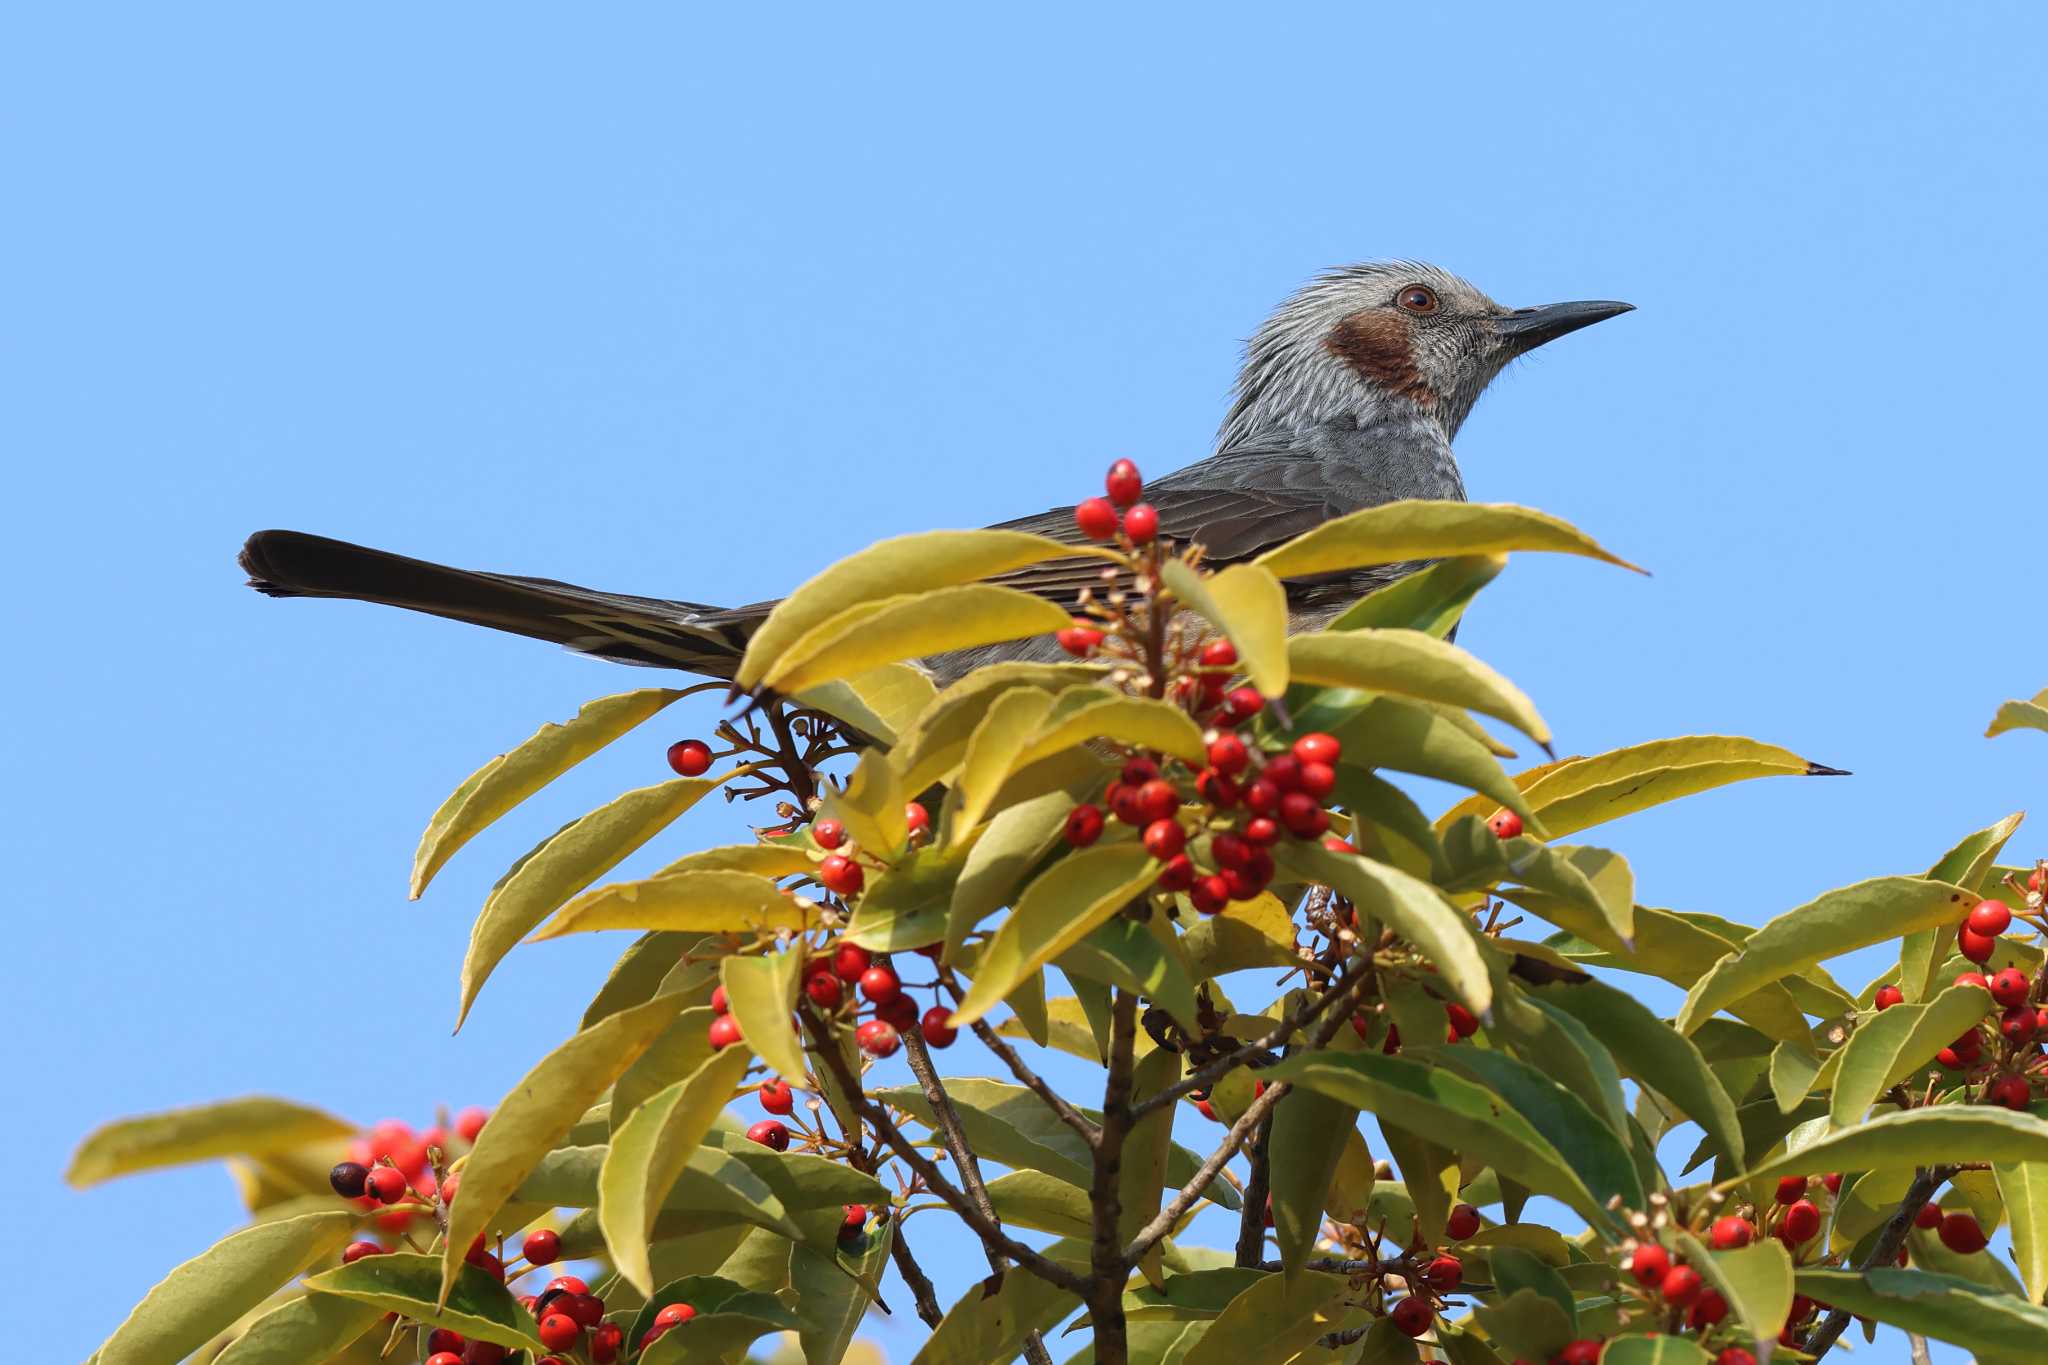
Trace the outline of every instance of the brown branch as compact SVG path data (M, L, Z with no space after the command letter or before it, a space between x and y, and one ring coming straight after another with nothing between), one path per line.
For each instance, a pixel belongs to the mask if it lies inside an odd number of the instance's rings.
M920 1031L912 1027L901 1034L907 1061L933 1111L934 1125L953 1161L962 1186L984 1217L991 1223L1000 1223L982 1176L977 1158L968 1143L958 1114L933 1065ZM986 1246L991 1270L999 1276L1008 1269L1008 1260L992 1246Z
M1877 1242L1858 1270L1862 1272L1893 1263L1905 1242L1919 1210L1926 1205L1940 1185L1952 1177L1957 1168L1949 1165L1917 1169L1913 1181L1898 1207L1885 1224ZM1802 1349L1817 1359L1828 1351L1846 1328L1852 1315L1844 1309L1837 1308L1832 1310Z
M1125 1262L1134 1262L1172 1229L1215 1179L1271 1109L1291 1088L1287 1083L1279 1083L1269 1087L1241 1114L1224 1139L1168 1204L1125 1246L1122 1255Z
M937 1301L933 1284L925 1274L912 1253L905 1237L905 1222L899 1214L892 1232L890 1254L899 1272L912 1293L917 1316L929 1327L936 1329L943 1320L944 1313Z
M1271 1130L1270 1110L1261 1117L1257 1132L1248 1149L1250 1170L1242 1195L1239 1232L1235 1247L1235 1265L1242 1267L1257 1266L1262 1262L1265 1248L1265 1219L1270 1196L1268 1149Z
M978 1039L1005 1064L1015 1077L1042 1100L1062 1122L1078 1135L1093 1150L1100 1141L1100 1129L1070 1104L1027 1064L1018 1052L982 1019L977 1019L970 1027ZM938 978L957 1004L964 994L952 969L941 967Z
M1102 1107L1101 1139L1095 1149L1090 1195L1093 1208L1092 1277L1088 1299L1095 1336L1094 1348L1097 1365L1128 1365L1128 1347L1122 1298L1128 1266L1120 1254L1118 1227L1121 1215L1120 1179L1123 1148L1134 1119L1130 1100L1133 1082L1137 997L1119 987L1112 1001L1110 1053Z

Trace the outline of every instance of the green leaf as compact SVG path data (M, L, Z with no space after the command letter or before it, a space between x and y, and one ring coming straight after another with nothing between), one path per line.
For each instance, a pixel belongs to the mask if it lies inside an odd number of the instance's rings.
M798 693L845 676L897 662L1054 632L1072 623L1067 610L1044 598L1014 588L980 583L923 590L856 604L824 621L790 644L754 685L786 693ZM776 620L772 614L762 631Z
M462 970L458 1031L488 975L510 950L550 914L653 837L718 784L706 780L681 778L629 792L566 826L519 861L492 889L473 927Z
M1198 767L1207 761L1201 730L1184 711L1164 701L1121 694L1102 687L1072 687L1058 696L1052 711L1016 759L1012 772L1092 740L1111 740L1132 748L1158 750Z
M1821 1069L1821 1061L1807 1045L1789 1041L1779 1043L1770 1055L1768 1075L1773 1098L1782 1112L1790 1113L1804 1101Z
M1601 1355L1601 1365L1711 1365L1712 1358L1695 1342L1687 1338L1660 1333L1622 1335L1609 1339Z
M815 902L792 895L767 878L748 872L725 870L686 870L598 888L571 899L529 941L542 942L571 934L621 929L672 932L753 934L802 929L816 922L819 907Z
M2014 1361L2048 1358L2048 1310L1955 1277L1897 1268L1880 1268L1861 1273L1815 1268L1797 1272L1797 1290L1819 1301L1906 1331L1943 1341L1985 1357Z
M1841 775L1839 771L1811 761L1782 748L1742 737L1706 735L1671 738L1626 747L1595 756L1569 757L1516 776L1517 785L1552 837L1559 838L1647 808L1740 781L1770 776ZM1440 818L1441 828L1462 815L1490 813L1483 803L1467 799Z
M1517 551L1545 551L1585 556L1640 572L1564 521L1517 505L1400 499L1333 519L1254 560L1279 578L1294 578L1380 564Z
M888 756L874 749L862 754L843 790L828 790L816 815L839 820L844 826L852 845L885 855L903 846L908 838L906 799L917 791L906 793L899 775Z
M1469 918L1449 903L1433 884L1362 856L1336 853L1310 841L1285 841L1273 850L1283 877L1330 886L1354 902L1360 915L1378 920L1423 951L1437 967L1448 990L1477 1015L1484 1016L1492 1005L1493 984Z
M1583 982L1554 984L1540 989L1537 998L1570 1014L1592 1031L1633 1078L1675 1103L1717 1143L1732 1169L1740 1168L1746 1156L1733 1102L1709 1067L1694 1040L1678 1032L1631 995L1590 978Z
M954 885L947 923L946 958L950 963L969 933L987 916L1008 903L1029 872L1060 844L1066 818L1077 803L1067 792L1053 791L1005 809L991 819L981 837L970 848Z
M1127 1133L1117 1174L1119 1214L1116 1236L1119 1246L1127 1244L1159 1211L1172 1145L1173 1105L1140 1118ZM1161 1048L1138 1060L1133 1068L1131 1103L1143 1103L1178 1080L1181 1073L1181 1058ZM1162 1285L1162 1244L1156 1243L1139 1259L1138 1268L1152 1285Z
M1733 953L1723 958L1694 985L1676 1022L1681 1031L1690 1032L1718 1010L1783 977L1830 958L1962 916L1968 894L1953 885L1916 878L1888 877L1869 880L1826 893L1811 903L1770 920Z
M1153 1001L1187 1026L1194 1027L1197 1018L1193 979L1179 957L1177 937L1155 933L1153 926L1114 915L1056 959L1059 967L1071 980L1078 976L1105 984L1119 986Z
M1794 1294L1793 1264L1785 1246L1771 1238L1738 1250L1711 1252L1696 1238L1682 1231L1678 1238L1687 1263L1697 1269L1703 1278L1725 1298L1734 1317L1747 1326L1759 1353L1781 1333L1789 1314Z
M1576 1301L1572 1290L1560 1274L1536 1254L1522 1248L1497 1244L1489 1250L1488 1259L1497 1294L1508 1299L1524 1291L1535 1293L1555 1304L1576 1333L1578 1329Z
M1503 882L1516 883L1574 901L1599 915L1613 935L1626 947L1634 937L1634 882L1632 870L1620 855L1601 848L1550 846L1525 836L1502 840L1475 816L1463 816L1443 831L1441 847L1447 876L1439 879L1447 891L1458 892L1494 887Z
M1496 553L1445 559L1424 570L1408 574L1370 592L1328 624L1327 629L1404 628L1421 630L1443 639L1457 623L1471 599L1506 567L1507 556Z
M1402 1178L1400 1183L1413 1220L1413 1234L1408 1234L1409 1222L1394 1222L1397 1240L1411 1242L1418 1238L1431 1245L1445 1241L1445 1225L1458 1193L1460 1166L1458 1154L1382 1119L1379 1123L1382 1143ZM1371 1212L1376 1201L1369 1194L1366 1205Z
M893 663L844 678L825 682L793 698L799 706L831 715L886 746L894 746L901 731L913 722L937 693L932 681L915 666Z
M281 1099L253 1096L118 1120L96 1129L83 1140L71 1159L65 1178L74 1188L85 1188L120 1175L229 1156L286 1152L327 1140L348 1137L356 1131L353 1125L324 1111Z
M792 1024L804 954L800 943L786 951L762 957L729 956L721 962L721 975L730 1011L738 1025L748 1049L785 1077L800 1078L806 1073L802 1044Z
M1721 1187L1818 1170L1876 1171L1936 1165L1953 1160L1963 1151L1973 1160L1993 1163L2048 1162L2048 1123L2031 1115L1988 1106L1936 1106L1878 1116L1852 1128L1838 1130L1798 1152L1774 1158L1735 1179L1721 1182Z
M870 882L861 897L844 940L883 953L920 948L943 941L953 891L972 846L958 845L921 847L898 859Z
M2048 1291L2048 1162L1999 1163L1992 1169L2011 1224L2013 1258L2030 1300L2037 1305Z
M1180 936L1190 975L1197 983L1237 971L1263 967L1293 967L1300 961L1295 951L1296 928L1287 908L1268 892L1250 901L1232 903L1217 915L1201 917Z
M1326 1203L1349 1135L1355 1135L1359 1109L1345 1100L1311 1089L1294 1089L1273 1107L1268 1162L1274 1233L1284 1268L1291 1275L1298 1272L1319 1238ZM1340 1054L1365 1047L1351 1028L1341 1028L1329 1046Z
M1290 1275L1268 1274L1236 1296L1211 1324L1194 1348L1184 1357L1183 1365L1241 1365L1247 1361L1281 1361L1341 1325L1347 1310L1340 1300L1348 1283L1341 1277L1313 1271Z
M858 604L972 582L1051 560L1089 557L1114 558L1109 550L1070 545L1027 533L1006 530L932 531L883 540L833 565L784 598L754 634L734 677L738 686L751 689L763 679L804 636Z
M230 1234L205 1252L177 1267L148 1293L94 1355L95 1365L158 1365L184 1359L267 1300L276 1290L310 1265L339 1251L358 1221L353 1213L337 1211L261 1223Z
M1319 1053L1289 1058L1266 1071L1267 1080L1289 1080L1331 1096L1463 1154L1534 1190L1560 1199L1599 1227L1610 1226L1610 1216L1548 1140L1502 1099L1483 1088L1431 1064L1405 1057L1366 1052L1339 1056Z
M1976 889L1992 869L1998 855L2024 818L2024 812L2017 812L1989 827L1972 833L1947 852L1926 875L1928 879ZM1897 980L1907 1002L1922 1002L1937 985L1935 970L1944 962L1954 943L1958 920L1907 934L1900 944L1900 969Z
M1278 698L1286 692L1288 681L1287 641L1289 620L1286 595L1278 579L1270 571L1253 564L1239 564L1207 577L1175 558L1162 565L1162 579L1166 588L1230 639L1251 685L1267 698Z
M972 1286L955 1302L912 1361L912 1365L1011 1365L1018 1357L1025 1335L1052 1327L1079 1305L1071 1294L1029 1273L1012 1270L993 1286L987 1281ZM1091 1261L1086 1241L1061 1240L1043 1249L1048 1259L1085 1275Z
M680 998L659 996L647 1003L609 1016L565 1041L536 1064L506 1095L477 1139L462 1170L461 1197L450 1206L447 1241L442 1257L441 1299L445 1302L462 1267L467 1249L547 1153L557 1146L587 1110L662 1033L681 1010Z
M999 696L986 712L970 738L961 768L949 795L948 838L957 839L981 823L1006 778L1020 765L1019 759L1054 706L1053 694L1033 689L1019 688Z
M1087 1239L1093 1236L1092 1207L1087 1192L1059 1178L1034 1170L1017 1170L987 1182L987 1191L999 1219L1004 1223L1061 1236Z
M699 1275L668 1283L648 1299L637 1312L626 1339L635 1344L645 1336L660 1309L675 1303L688 1303L698 1311L687 1323L672 1329L634 1359L647 1365L686 1365L717 1360L737 1352L771 1331L796 1331L803 1325L775 1295L755 1290L720 1276Z
M1417 1060L1453 1071L1488 1089L1548 1141L1552 1149L1561 1154L1593 1196L1602 1203L1618 1195L1624 1208L1642 1208L1645 1196L1632 1159L1616 1134L1577 1096L1527 1064L1498 1051L1463 1045L1412 1048Z
M606 1115L607 1137L616 1133L642 1104L664 1089L696 1072L715 1051L709 1039L709 1027L719 1012L707 1005L685 1008L615 1083ZM744 1055L744 1049L732 1049Z
M1508 680L1465 651L1420 632L1391 629L1348 630L1299 634L1289 641L1289 664L1295 681L1381 692L1462 707L1506 722L1541 744L1548 744L1550 732L1528 698Z
M1985 734L1987 738L2018 729L2048 730L2048 688L2027 701L2009 700L2001 704Z
M513 1348L539 1349L532 1318L502 1282L481 1269L458 1262L460 1273L443 1286L434 1255L393 1253L365 1258L308 1278L308 1289L341 1296L432 1325L451 1328L470 1338Z
M579 1027L586 1028L609 1014L650 1000L681 963L684 956L703 943L703 935L683 933L647 933L639 937L623 952L581 1018ZM704 998L708 1000L709 978L715 975L715 963L707 964Z
M971 988L951 1017L954 1027L962 1027L986 1014L1033 973L1081 939L1151 885L1159 867L1139 844L1118 843L1081 850L1065 856L1026 888L979 957Z
M432 816L415 855L409 896L417 900L435 874L459 848L491 823L557 777L685 695L681 690L648 688L607 697L584 704L575 718L564 724L548 723L520 746L492 760L467 778Z
M728 1048L707 1058L693 1074L666 1087L639 1106L614 1133L600 1175L600 1224L616 1270L645 1295L655 1288L648 1243L660 1207L746 1071L749 1059L740 1048Z
M1449 782L1482 795L1486 801L1518 812L1535 832L1548 830L1487 746L1445 712L1420 703L1380 695L1339 717L1330 717L1326 727L1342 743L1343 772L1355 767L1385 768ZM1314 723L1314 717L1304 716L1303 725Z
M1547 1361L1573 1339L1572 1318L1551 1299L1532 1289L1523 1288L1492 1303L1475 1305L1474 1316L1495 1346L1509 1355Z
M257 1318L213 1360L211 1365L303 1365L307 1362L327 1361L369 1333L384 1317L383 1311L375 1306L331 1295L314 1293L293 1297Z
M1981 1021L1992 1008L1990 993L1976 986L1952 986L1927 1004L1900 1004L1862 1020L1838 1055L1831 1097L1831 1122L1837 1129L1854 1125L1882 1094L1931 1062L1937 1052Z
M799 1244L791 1248L789 1270L794 1312L799 1320L800 1344L805 1361L843 1362L853 1336L873 1299L863 1286L877 1283L887 1264L897 1225L892 1219L853 1249L829 1253Z
M915 795L945 778L959 766L973 731L990 706L1009 691L1019 688L1036 688L1056 693L1100 680L1105 670L1097 665L1010 662L978 668L939 694L902 733L891 752L892 765L899 774L902 787Z

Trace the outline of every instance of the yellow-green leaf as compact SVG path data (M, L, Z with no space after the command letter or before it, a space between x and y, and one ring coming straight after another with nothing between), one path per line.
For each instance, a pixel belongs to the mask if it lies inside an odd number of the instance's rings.
M1948 1106L1944 1105L1880 1115L1852 1128L1838 1130L1796 1152L1778 1156L1733 1179L1721 1182L1721 1188L1797 1173L1819 1170L1878 1171L1943 1164L1966 1152L1971 1160L1995 1163L2048 1162L2048 1123L2031 1115L1989 1106Z
M707 780L681 778L626 793L563 828L518 862L492 889L473 927L462 970L458 1031L487 977L507 953L550 914L661 831L718 784Z
M473 1238L484 1230L543 1157L565 1138L585 1112L668 1027L684 1004L678 996L658 996L647 1003L608 1016L564 1042L537 1063L506 1095L481 1133L463 1167L460 1198L452 1203L438 1299L447 1302Z
M645 1295L656 1289L649 1257L649 1240L659 1208L748 1068L748 1055L740 1048L728 1048L711 1056L691 1075L670 1085L641 1104L614 1133L599 1176L599 1218L607 1246L619 1273Z
M1826 893L1809 904L1770 920L1693 985L1676 1025L1688 1033L1719 1010L1766 986L1826 959L1960 917L1968 909L1969 895L1953 885L1916 878L1890 877L1869 880Z
M1027 533L1006 530L932 531L884 540L833 565L792 592L757 629L736 672L736 684L749 689L761 682L801 638L832 618L861 603L963 584L1055 559L1085 557L1111 558L1110 552L1092 547L1070 545Z
M946 931L946 960L951 962L968 935L986 916L1006 904L1025 877L1058 843L1068 815L1077 804L1071 795L1057 790L999 811L967 854L952 892Z
M1375 918L1422 950L1435 963L1449 991L1476 1014L1484 1015L1492 1006L1492 984L1469 917L1448 903L1435 886L1389 865L1359 856L1334 852L1310 841L1286 842L1274 850L1281 872L1299 881L1327 885L1353 901L1361 915Z
M1290 1275L1297 1273L1318 1239L1329 1195L1348 1136L1355 1136L1359 1110L1349 1102L1308 1088L1296 1088L1274 1106L1268 1140L1271 1202L1274 1232L1283 1265ZM1357 1051L1364 1045L1351 1028L1340 1028L1329 1046L1337 1052Z
M2027 701L2009 700L2000 705L1986 732L1987 739L2017 729L2031 729L2048 731L2048 688Z
M1386 768L1451 782L1481 795L1458 805L1437 824L1447 829L1456 815L1475 811L1483 816L1499 805L1520 813L1533 834L1549 832L1483 739L1467 730L1470 717L1411 701L1383 696L1364 701L1356 710L1323 726L1341 741L1345 767Z
M370 1332L384 1316L383 1310L367 1303L326 1294L307 1293L290 1299L260 1316L213 1360L210 1365L297 1365L328 1361Z
M1734 1317L1747 1326L1756 1348L1761 1351L1779 1335L1787 1319L1795 1292L1792 1261L1785 1247L1772 1238L1738 1250L1711 1252L1691 1234L1680 1232L1678 1241L1687 1254L1685 1258L1727 1302Z
M1469 653L1418 631L1391 629L1349 631L1328 631L1294 636L1289 643L1289 662L1295 682L1361 689L1461 707L1506 722L1547 747L1551 734L1530 700L1507 679Z
M65 1174L73 1187L82 1188L128 1173L224 1157L287 1151L326 1140L351 1136L355 1126L324 1111L277 1098L252 1096L113 1121L95 1130L80 1143Z
M1437 638L1444 638L1457 623L1472 598L1507 566L1507 556L1498 553L1450 558L1372 590L1327 625L1327 629L1395 627L1423 630Z
M957 1028L982 1017L1035 971L1071 946L1147 888L1157 875L1157 865L1140 845L1123 843L1080 850L1062 859L1026 888L975 964L973 985L951 1018Z
M1700 1346L1690 1339L1662 1333L1627 1334L1609 1339L1600 1357L1601 1365L1711 1365L1712 1359Z
M1285 593L1277 577L1267 569L1254 564L1235 564L1212 576L1205 576L1178 559L1166 561L1161 571L1165 586L1189 607L1198 612L1233 643L1243 670L1260 694L1273 699L1285 694L1289 679L1287 641L1289 619Z
M814 902L790 894L765 877L744 871L689 870L658 874L645 880L607 885L581 894L562 907L530 940L538 942L572 934L622 929L750 934L801 929L814 922L820 907Z
M987 1192L1001 1222L1056 1235L1087 1239L1093 1236L1092 1205L1085 1191L1055 1176L1028 1169L1010 1172L987 1183ZM1157 1188L1150 1194L1156 1210L1158 1195Z
M1173 1106L1167 1106L1139 1120L1127 1133L1118 1172L1119 1221L1116 1236L1119 1245L1127 1244L1159 1211L1172 1145ZM1180 1079L1181 1058L1161 1048L1138 1060L1133 1069L1131 1103L1141 1104ZM1155 1288L1163 1283L1162 1246L1156 1242L1139 1260L1138 1268Z
M334 1211L257 1224L232 1233L205 1252L177 1267L147 1294L96 1353L95 1365L165 1365L185 1358L261 1304L308 1266L337 1252L348 1239L357 1221L353 1213Z
M801 1041L793 1026L793 1015L803 956L799 947L764 957L726 957L720 965L729 1008L749 1049L776 1071L794 1080L806 1075Z
M937 692L928 675L908 664L892 663L844 678L827 681L793 699L801 706L831 715L885 745L894 745L901 731L928 705Z
M955 806L948 823L949 838L956 840L980 824L1006 777L1018 766L1020 757L1054 705L1053 695L1039 690L1020 688L998 697L972 733L949 803Z
M1128 696L1097 687L1071 688L1059 696L1049 718L1017 756L1013 771L1091 740L1110 739L1136 749L1155 749L1198 766L1206 760L1201 730L1184 711L1161 700Z
M888 756L871 749L862 755L843 789L828 792L818 812L819 817L840 820L854 845L884 856L903 846L909 834L905 812L907 795Z
M804 843L758 843L720 846L690 853L659 869L655 876L665 876L688 871L722 871L743 872L772 879L808 872L814 863Z
M886 664L1058 631L1071 623L1070 613L1051 601L1014 588L978 583L920 591L858 604L819 624L795 642L776 660L759 685L785 692L798 692Z
M1989 827L1973 832L1948 851L1926 875L1928 879L1970 888L1984 888L1984 879L1993 872L1997 857L2024 819L2024 812L2015 812ZM1934 973L1948 957L1961 919L1906 935L1900 943L1900 967L1896 980L1908 1002L1924 1001L1938 984Z
M547 723L526 742L489 762L465 780L432 816L415 855L409 895L416 900L442 865L469 839L549 782L684 695L681 690L649 688L602 698L583 705L575 718L564 724Z
M1182 1359L1182 1365L1243 1365L1246 1361L1281 1360L1341 1326L1348 1309L1339 1301L1348 1284L1342 1277L1318 1272L1304 1272L1290 1275L1268 1274L1235 1297Z
M1516 551L1543 551L1580 555L1641 572L1562 520L1518 505L1399 499L1331 520L1254 560L1280 578L1296 578L1374 565Z
M1030 1273L1011 1271L993 1289L985 1282L974 1284L950 1307L910 1365L1013 1365L1027 1333L1049 1329L1080 1305L1071 1294ZM1048 1259L1084 1275L1090 1265L1090 1249L1086 1241L1062 1239L1043 1249Z
M2015 1362L2048 1358L2048 1311L2019 1299L1952 1276L1888 1267L1860 1273L1814 1268L1797 1272L1797 1290L1815 1299L1896 1328L1945 1342L1976 1354L1979 1360Z
M307 1279L308 1289L342 1296L428 1324L450 1328L469 1338L512 1348L541 1349L531 1318L501 1281L481 1269L455 1260L456 1272L444 1283L434 1256L401 1252L364 1258ZM457 1252L466 1251L471 1237L466 1234Z
M2048 1164L2034 1162L1999 1163L1993 1167L1998 1189L2011 1224L2014 1261L2031 1302L2038 1304L2048 1290Z
M936 696L901 735L891 754L905 789L915 794L944 779L961 762L970 736L989 706L1011 689L1029 687L1056 693L1100 679L1104 670L1095 665L1006 662L978 668Z
M1202 917L1180 937L1191 978L1202 981L1236 971L1262 967L1292 967L1300 961L1295 951L1296 927L1287 908L1269 893L1262 893L1252 901L1231 903L1222 913Z
M1889 1089L1928 1064L1938 1051L1980 1022L1993 1006L1989 992L1974 986L1952 986L1925 1004L1900 1004L1865 1019L1851 1035L1847 1044L1836 1054L1830 1120L1836 1129L1853 1125Z

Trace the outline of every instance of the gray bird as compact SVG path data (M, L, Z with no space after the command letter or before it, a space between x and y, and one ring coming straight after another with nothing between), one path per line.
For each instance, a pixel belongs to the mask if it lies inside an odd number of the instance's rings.
M1255 332L1210 456L1147 484L1144 497L1159 511L1161 535L1203 545L1212 566L1243 561L1336 516L1402 498L1464 499L1466 491L1450 444L1482 391L1509 361L1557 337L1632 309L1625 302L1589 301L1507 310L1460 278L1427 264L1394 261L1331 269L1296 292ZM749 637L776 603L727 608L598 591L550 580L457 569L300 532L269 530L251 536L239 557L253 587L272 596L336 597L384 603L542 639L605 659L730 679ZM1316 629L1369 589L1414 566L1383 567L1287 583L1295 628ZM1071 605L1081 589L1099 582L1100 560L1059 560L1012 572L996 580ZM1040 639L945 657L933 668L943 682L990 658L1049 657ZM1081 544L1070 508L1059 508L1001 525Z

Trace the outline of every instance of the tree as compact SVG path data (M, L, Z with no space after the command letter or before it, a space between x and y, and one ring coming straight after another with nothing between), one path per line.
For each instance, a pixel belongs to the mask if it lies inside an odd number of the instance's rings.
M2048 1126L2039 1111L2048 980L2039 946L2043 871L1999 862L2018 815L1969 836L1920 876L1883 875L1832 892L1757 927L1641 906L1619 853L1561 841L1618 816L1736 781L1833 772L1769 743L1698 735L1543 763L1510 777L1483 715L1550 747L1531 700L1447 637L1510 552L1549 550L1623 563L1567 524L1522 508L1408 501L1355 513L1220 573L1158 539L1132 471L1112 471L1109 500L1081 505L1105 581L1069 613L989 579L1076 548L1012 531L945 532L887 542L831 568L783 602L757 633L732 685L749 709L668 754L677 778L624 794L547 838L503 876L480 911L460 978L464 1010L521 939L637 931L571 1036L497 1106L428 1133L352 1126L286 1100L244 1100L116 1123L84 1141L70 1175L76 1184L184 1160L232 1158L253 1223L171 1273L97 1353L95 1361L733 1361L778 1331L785 1359L841 1361L892 1264L931 1334L919 1362L1050 1361L1047 1331L1081 1312L1084 1361L1752 1362L1781 1346L1824 1356L1851 1322L1886 1323L2004 1360L2048 1355ZM462 844L567 769L698 688L607 696L481 768L434 814L415 863L415 895ZM777 824L630 882L596 883L711 792L777 802ZM919 1264L912 1227L924 1211L961 1220L985 1250L988 1279L947 1309ZM1282 580L1421 562L1320 629L1290 634ZM1069 659L977 667L942 689L906 661L1053 633ZM1092 1108L1047 1083L1034 1048L1066 1051L1101 1069ZM1821 963L1892 941L1900 964L1852 996ZM1235 1246L1204 1250L1178 1236L1200 1206L1235 1211ZM1471 793L1432 820L1387 773L1425 775ZM942 1073L936 1056L970 1031L1000 1075ZM1687 991L1675 1019L1662 1019L1627 989L1631 972ZM2048 726L2047 695L2004 706L1991 730ZM1174 1140L1184 1107L1216 1125L1198 1147ZM913 1083L884 1086L870 1068L901 1051ZM1263 1009L1233 1005L1225 981L1277 993ZM1986 1249L2009 1224L2013 1265Z

